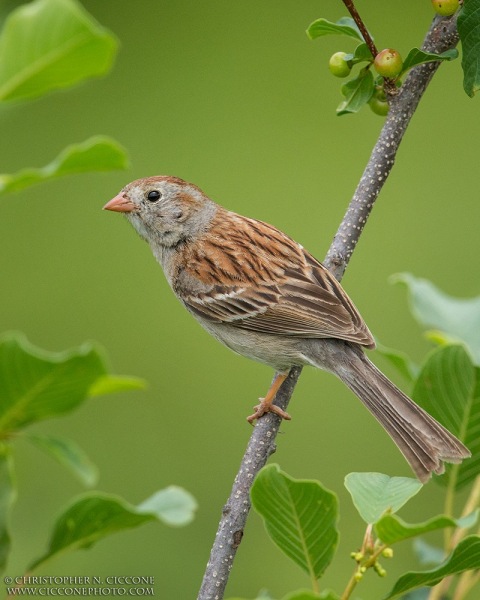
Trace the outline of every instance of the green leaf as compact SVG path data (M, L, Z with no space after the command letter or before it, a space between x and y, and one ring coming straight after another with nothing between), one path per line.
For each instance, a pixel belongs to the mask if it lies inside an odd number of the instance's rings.
M98 472L97 468L90 460L83 450L72 440L45 435L34 435L30 434L25 436L26 439L53 457L57 462L66 467L86 486L91 487L98 481Z
M267 531L276 545L314 579L319 578L332 560L338 540L338 533L336 528L337 514L337 500L335 495L321 486L320 482L309 480L295 480L280 470L278 465L273 464L261 469L252 487L251 496L253 505L258 513L263 517Z
M458 57L458 51L455 49L451 49L439 54L423 51L417 48L412 48L409 52L403 63L402 74L414 67L421 64L438 61L450 61Z
M412 497L417 494L423 486L417 479L402 477L392 477L379 473L358 473L354 472L347 475L344 483L352 498L354 504L363 520L368 524L376 523L386 511L396 512Z
M363 41L363 38L354 20L348 17L343 17L335 23L323 18L321 18L311 23L307 29L307 34L312 40L326 35L345 35Z
M437 330L429 330L425 332L425 337L433 343L439 346L452 345L459 344L459 339L449 335L444 332Z
M47 552L30 566L29 570L36 568L59 553L84 548L88 548L100 540L114 533L139 526L153 520L159 520L169 525L184 525L190 522L197 507L196 502L190 494L181 488L172 486L155 494L139 506L133 506L122 499L112 495L96 493L87 494L74 501L60 516L56 521Z
M344 58L345 61L350 61L354 64L365 61L371 61L373 58L369 48L366 43L362 43L356 47L353 53L347 54Z
M253 600L274 600L274 599L267 590L261 590L257 595L255 599L250 599ZM231 597L226 600L248 600L245 598L235 597Z
M103 136L96 136L78 144L73 144L64 149L53 161L44 167L24 169L14 174L0 174L0 194L18 191L36 184L67 175L93 171L106 171L118 169L124 169L128 167L128 158L125 150L113 139Z
M412 398L455 435L467 446L472 453L472 457L457 465L446 465L446 475L435 479L440 484L447 485L453 476L455 480L455 487L459 490L475 478L480 472L480 395L477 395L476 378L476 370L463 346L457 345L451 345L435 349L428 357L419 375L412 392Z
M473 97L476 92L480 87L480 20L478 16L480 13L480 0L467 0L463 5L459 13L457 24L458 31L462 45L462 67L464 75L463 85L464 89L468 96Z
M138 506L137 510L142 513L156 515L158 519L170 526L183 526L189 524L194 518L195 513L197 509L197 503L191 494L180 487L173 485L157 492Z
M429 571L419 572L409 572L400 577L395 584L390 592L383 599L388 600L415 589L424 586L434 586L447 576L461 573L465 571L480 568L480 536L468 536L461 541L446 560L438 567Z
M10 450L4 443L0 447L0 572L4 571L6 566L11 544L11 540L8 528L8 522L11 509L16 497L16 492L14 483L13 468L13 463Z
M145 389L147 385L145 381L139 378L127 376L107 375L101 377L94 382L90 388L88 393L89 397L93 397L126 391L135 390L141 390Z
M282 600L340 600L338 595L330 590L326 590L326 591L319 594L306 589L305 590L301 589L290 593L283 597Z
M103 353L89 343L74 349L62 352L49 352L35 347L29 343L23 334L10 333L0 336L0 438L31 423L63 414L72 410L82 403L88 396L90 390L96 381L106 375Z
M339 596L334 592L331 590L326 590L322 592L321 592L320 596L321 600L340 600L340 596Z
M420 370L419 366L413 362L407 354L401 351L384 346L377 341L376 350L389 361L408 382L413 383L417 376Z
M360 71L359 75L342 86L342 93L345 97L344 101L339 105L336 112L338 116L358 112L370 99L374 91L374 79L370 70L365 68Z
M453 339L464 342L468 347L476 365L480 365L480 297L466 299L450 297L427 280L415 277L409 273L401 273L392 277L390 281L403 283L408 287L410 305L413 316L422 326L437 329L446 333Z
M85 400L88 390L94 381L105 373L103 361L97 352L87 343L77 349L58 353L44 351L31 345L22 334L6 334L0 338L0 432L7 433L39 420L58 415L71 410Z
M118 44L114 36L83 9L79 3L73 0L37 0L14 10L6 20L0 39L0 101L15 101L35 98L53 90L72 86L88 78L104 75L112 65Z
M428 598L430 594L430 590L429 588L421 587L423 588L418 588L406 594L401 597L401 600L428 600Z
M389 545L433 531L450 527L467 528L472 527L478 520L478 509L466 517L459 519L454 519L444 515L439 515L419 524L408 524L396 515L386 513L376 522L375 527L376 533L383 543Z

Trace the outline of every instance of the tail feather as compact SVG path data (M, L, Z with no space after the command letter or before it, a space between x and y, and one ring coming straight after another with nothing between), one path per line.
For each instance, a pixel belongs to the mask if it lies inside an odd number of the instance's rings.
M344 348L348 356L342 355L343 360L336 360L331 362L328 369L338 376L359 398L384 428L399 448L420 481L425 482L430 478L432 471L440 475L445 469L443 462L458 463L472 454L458 439L394 385L365 355L361 349L347 343Z
M463 444L422 409L416 405L366 359L367 363L361 366L375 376L375 386L367 385L364 379L360 377L344 381L360 399L390 435L411 466L418 478L423 482L428 480L432 472L439 474L443 473L445 469L443 462L459 463L470 454Z

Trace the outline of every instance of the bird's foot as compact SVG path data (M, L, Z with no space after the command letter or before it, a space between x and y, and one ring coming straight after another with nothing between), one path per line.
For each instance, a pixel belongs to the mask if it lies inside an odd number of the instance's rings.
M265 414L269 412L276 414L285 420L291 420L291 416L281 408L271 403L272 402L265 398L261 398L260 403L254 407L255 412L251 415L247 417L247 421L252 425L255 420L261 417Z
M276 395L282 384L288 376L288 374L276 373L272 383L265 397L266 398L260 398L260 404L254 407L255 412L246 419L251 425L257 419L263 416L265 413L270 412L276 414L285 420L290 420L291 416L281 408L273 404Z

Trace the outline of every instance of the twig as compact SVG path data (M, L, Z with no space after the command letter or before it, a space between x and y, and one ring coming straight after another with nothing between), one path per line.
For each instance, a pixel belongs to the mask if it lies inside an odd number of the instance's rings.
M356 576L358 572L358 565L357 565L340 599L341 600L349 600L359 581ZM388 546L386 544L382 544L378 546L378 547L366 561L360 565L367 570L368 569L374 567L382 553Z
M376 199L393 165L398 147L418 103L440 63L425 64L413 69L400 89L399 94L392 99L390 110L362 177L328 252L324 263L340 281ZM224 509L197 600L222 600L238 546L241 540L250 508L250 489L257 473L263 467L271 453L275 451L275 440L280 424L280 418L270 412L260 419L254 429L231 492ZM442 19L436 16L427 34L423 46L423 50L440 53L456 46L458 39L455 18ZM277 394L275 403L285 410L288 404L301 371L297 366L291 372Z
M458 584L454 592L453 600L461 600L465 596L467 592L478 580L477 574L472 571L467 571L460 576ZM467 516L477 509L480 503L480 476L477 476L462 513L462 517ZM432 588L427 600L440 600L445 597L453 581L453 576L444 577L441 582ZM451 552L466 535L467 530L463 528L457 528L453 534L446 540L445 549L447 553ZM451 512L448 516L452 516Z
M452 600L464 600L471 589L480 581L480 577L478 572L472 571L466 571L460 575L460 577L452 598Z
M373 57L377 57L378 51L372 38L369 33L352 0L342 0L358 27Z
M462 517L468 516L480 506L480 476L477 476L475 480L462 513ZM467 534L467 529L461 528L457 528L451 537L450 541L450 545L446 547L447 551L452 551Z

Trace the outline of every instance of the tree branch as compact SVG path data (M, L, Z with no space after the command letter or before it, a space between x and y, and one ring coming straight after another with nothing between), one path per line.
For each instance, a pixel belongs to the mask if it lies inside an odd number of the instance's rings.
M390 98L390 110L357 188L331 245L324 263L340 281L375 202L392 168L399 145L422 96L441 62L423 64L412 70L401 87L398 94ZM282 421L276 414L268 413L258 421L253 431L230 494L222 512L222 516L197 600L222 600L238 546L241 541L250 507L250 490L256 475L275 450L275 439ZM435 17L422 46L425 51L439 53L456 46L458 39L455 17ZM300 367L294 367L277 394L275 404L286 410L301 371Z

